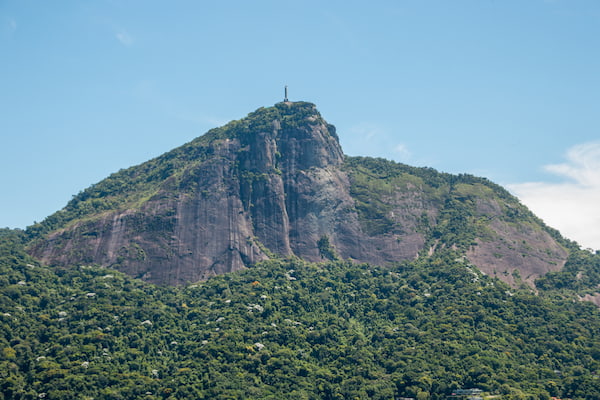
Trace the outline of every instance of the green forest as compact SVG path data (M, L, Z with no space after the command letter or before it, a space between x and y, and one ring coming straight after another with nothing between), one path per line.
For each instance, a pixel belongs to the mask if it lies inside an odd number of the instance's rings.
M0 232L0 399L243 399L445 399L458 389L480 388L484 397L503 399L600 399L600 314L598 308L589 302L574 301L571 272L589 266L589 271L597 271L598 255L582 252L573 257L563 271L542 278L538 295L527 288L513 289L494 278L482 274L455 251L448 250L386 268L335 260L312 264L298 259L270 260L247 269L184 287L157 287L110 270L89 266L52 268L41 265L24 251L26 240L23 231L5 229ZM590 273L587 279L595 283L599 276Z
M136 241L138 234L146 233L150 239L175 238L175 203L206 194L200 177L212 175L209 160L218 159L227 165L227 183L216 171L213 178L221 184L210 186L239 197L249 216L256 205L243 195L251 182L273 179L286 172L279 148L262 170L247 161L257 155L250 150L265 149L264 132L313 133L320 123L328 140L319 142L325 148L338 139L334 127L325 123L313 104L301 102L262 108L145 163L118 172L79 193L63 209L25 230L0 229L0 399L365 399L466 400L461 391L476 388L482 398L508 400L600 400L600 310L595 304L580 299L597 294L600 286L600 254L584 250L539 219L506 190L488 180L465 174L453 175L370 157L344 157L340 175L347 177L348 197L352 202L346 214L330 212L318 201L295 202L324 212L314 215L342 219L352 214L362 235L348 238L347 243L395 238L395 245L412 236L416 251L389 258L384 267L347 261L335 236L327 231L315 239L317 263L276 254L256 239L257 246L269 261L243 263L248 268L179 287L157 286L113 270L91 265L98 242L82 240L69 247L70 236L101 236L113 228L100 222L130 211L132 241L121 245L143 250ZM467 260L468 250L492 245L493 257L526 262L534 271L522 278L516 264L507 262L509 268L485 274ZM57 266L44 265L32 256L34 247L52 236L51 251L82 253ZM226 164L219 149L231 139L239 145ZM311 166L297 176L335 176ZM314 178L292 192L308 196ZM162 271L171 253L155 259ZM530 265L542 259L539 273Z

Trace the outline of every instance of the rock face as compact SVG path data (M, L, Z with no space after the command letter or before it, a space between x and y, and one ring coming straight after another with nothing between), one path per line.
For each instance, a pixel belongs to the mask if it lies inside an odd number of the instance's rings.
M450 192L450 183L437 187L427 180L429 175L440 178L430 170L403 170L396 164L379 161L393 172L382 175L376 168L344 156L334 127L325 122L313 104L286 102L258 110L246 118L211 131L194 141L145 164L117 173L75 197L71 203L39 226L40 235L29 251L47 264L64 265L91 263L116 268L136 277L159 284L179 285L205 279L211 276L237 270L269 258L295 256L311 261L338 258L381 265L402 261L438 249L445 236L436 227L444 226L443 208ZM513 270L531 270L526 281L563 266L567 254L560 244L537 226L526 229L525 225L503 222L504 210L492 200L486 200L474 209L473 218L489 218L488 232L496 232L494 238L474 236L467 255L486 273L497 273L514 284ZM516 247L509 243L498 253L497 247L512 240L520 242ZM453 245L451 238L444 245Z
M476 238L476 246L471 247L467 253L469 260L483 272L496 277L512 285L516 285L521 281L533 287L536 279L551 271L558 271L563 267L568 256L567 251L547 232L530 222L524 221L519 224L511 223L502 218L502 210L496 201L488 199L484 202L482 200L477 208L480 216L491 219L488 226L491 235L488 239Z

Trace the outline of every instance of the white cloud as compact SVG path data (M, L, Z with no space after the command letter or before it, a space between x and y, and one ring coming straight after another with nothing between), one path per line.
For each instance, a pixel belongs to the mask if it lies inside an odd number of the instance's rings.
M399 143L401 144L397 144L394 148L394 152L398 154L400 159L409 159L411 155L411 154L406 145Z
M116 39L123 45L128 47L134 44L134 38L127 32L123 30L118 30L115 34Z
M376 138L380 138L386 134L385 129L378 125L372 123L362 122L350 128L350 133L356 136L357 138L369 140Z
M508 185L508 188L520 198L522 202L549 225L557 229L566 237L576 241L582 246L600 250L600 142L592 142L574 146L567 151L565 163L550 165L543 167L548 171L567 180L558 183L542 182L533 182Z
M7 24L8 28L10 32L15 32L17 29L17 22L13 19L9 19L8 23Z
M594 142L577 145L568 150L567 155L567 163L546 166L545 168L549 171L566 177L585 187L600 187L600 142Z
M15 19L11 18L3 18L3 20L1 24L2 28L2 33L9 36L15 33L17 29L17 23Z

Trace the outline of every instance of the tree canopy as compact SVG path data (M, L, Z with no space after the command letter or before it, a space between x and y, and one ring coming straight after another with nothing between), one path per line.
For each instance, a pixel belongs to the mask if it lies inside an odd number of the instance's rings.
M481 273L453 250L386 268L335 260L315 265L298 259L267 261L242 271L221 276L183 288L157 287L126 276L116 271L88 266L54 269L41 265L23 251L23 232L4 230L0 236L0 399L111 399L128 398L165 399L213 398L388 399L408 396L419 399L443 399L457 389L475 387L505 399L547 399L552 396L580 399L600 399L600 316L597 308L588 302L575 302L550 289L538 296L527 290L515 290Z

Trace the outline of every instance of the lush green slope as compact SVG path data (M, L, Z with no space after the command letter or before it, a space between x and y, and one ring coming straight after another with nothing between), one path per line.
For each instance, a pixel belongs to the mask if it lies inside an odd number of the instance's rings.
M411 185L419 188L430 201L441 211L437 221L432 221L424 214L421 228L428 238L428 245L437 240L466 251L472 244L475 237L485 237L489 221L477 213L477 201L491 199L497 202L502 209L502 218L510 224L528 223L546 231L563 246L573 251L579 249L577 244L565 238L556 230L548 226L505 189L485 178L466 174L456 175L440 172L432 168L411 166L380 158L364 157L347 157L344 167L352 178L352 194L357 202L357 208L362 217L368 231L379 232L391 232L394 227L392 221L385 216L389 214L389 204L385 204L385 198Z
M508 399L547 399L549 395L582 399L600 399L600 314L591 303L562 300L563 296L535 296L526 291L511 291L507 286L479 273L451 251L389 269L344 263L311 264L298 260L273 261L181 289L155 287L132 279L114 271L89 267L53 270L40 265L22 251L22 232L3 231L0 237L0 398L38 399L201 398L390 399L399 396L441 400L456 387L477 387Z
M551 290L558 289L566 293L593 294L597 292L600 287L600 253L593 254L588 251L574 251L571 255L564 268L560 271L550 273L539 279L536 284L542 289Z

